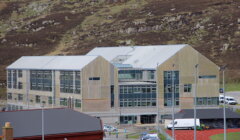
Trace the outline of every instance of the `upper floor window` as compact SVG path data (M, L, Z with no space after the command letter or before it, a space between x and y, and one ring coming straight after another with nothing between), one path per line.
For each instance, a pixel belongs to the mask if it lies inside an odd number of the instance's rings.
M12 98L12 93L7 93L7 99L11 100Z
M22 76L22 70L18 70L18 77L21 78Z
M100 77L90 77L89 80L100 80Z
M13 71L9 70L7 72L7 78L8 76L7 80L7 84L8 88L12 88L12 72Z
M216 75L202 75L198 77L201 79L215 79L216 77Z
M148 79L153 80L155 76L155 72L153 71L148 71Z
M192 88L192 84L184 84L184 92L191 92Z
M23 99L23 94L18 94L18 101L22 101Z
M60 91L63 93L73 93L80 94L81 90L81 84L80 71L61 71L60 74Z
M12 78L13 88L16 89L17 89L17 71L16 70L12 70Z
M18 89L22 89L23 87L22 82L18 82Z
M30 73L30 82L31 90L49 91L52 91L52 73L51 71L43 70L44 71L38 70L31 70Z
M120 75L118 76L120 80L121 79L132 80L137 80L142 79L143 73L143 71L141 70L119 70L118 74Z

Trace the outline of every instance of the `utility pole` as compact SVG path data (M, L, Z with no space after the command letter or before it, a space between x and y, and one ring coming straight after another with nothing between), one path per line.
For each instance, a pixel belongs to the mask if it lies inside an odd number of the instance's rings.
M175 131L174 124L175 126L174 121L175 117L174 114L175 100L175 95L174 88L175 90L174 85L174 68L175 64L173 64L172 67L172 75L171 73L172 79L172 136L173 140L175 140Z
M194 140L198 139L196 137L196 102L197 88L198 74L198 64L196 64L195 67L195 85L194 100Z
M159 110L159 95L158 90L159 92L158 87L158 76L157 71L158 67L158 63L157 62L156 75L155 73L156 77L156 92L157 96L156 94L157 100L156 98L157 104L156 102L157 108L157 130L158 134L160 132L159 129L160 131L159 126L159 115L160 117Z
M225 66L220 67L221 72L222 70L223 78L222 76L223 80L222 83L223 81L222 85L224 97L224 102L223 100L224 105L223 106L223 110L224 124L224 140L227 140L226 133L226 111L225 96L225 70L227 66L228 65L223 65Z
M42 114L41 112L42 116L42 140L44 140L44 104L43 102L41 106L42 108Z

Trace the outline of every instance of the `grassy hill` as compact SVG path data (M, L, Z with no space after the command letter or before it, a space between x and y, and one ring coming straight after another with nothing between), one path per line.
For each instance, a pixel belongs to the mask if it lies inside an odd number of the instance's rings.
M1 0L0 5L0 80L5 80L5 67L17 59L22 56L39 55L73 55L84 54L93 48L98 46L143 45L168 44L189 44L213 61L218 65L229 64L227 76L228 75L232 81L238 81L240 77L240 1L238 0L33 0Z

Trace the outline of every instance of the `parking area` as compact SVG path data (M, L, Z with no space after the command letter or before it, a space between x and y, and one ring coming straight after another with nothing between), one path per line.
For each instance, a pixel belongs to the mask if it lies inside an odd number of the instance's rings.
M239 105L240 103L240 92L238 91L234 91L232 92L226 92L226 96L230 96L235 98L235 99L238 103Z
M197 140L211 140L210 137L210 136L223 133L225 131L222 129L211 129L209 130L197 131ZM194 130L175 130L175 135L177 140L189 140L194 139ZM240 132L240 129L227 129L227 133L232 132ZM171 130L167 130L167 133L170 135L172 135L172 131Z

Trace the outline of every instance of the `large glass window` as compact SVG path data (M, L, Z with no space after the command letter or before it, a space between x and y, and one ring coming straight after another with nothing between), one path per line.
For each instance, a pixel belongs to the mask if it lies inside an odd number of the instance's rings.
M219 98L217 97L197 97L197 105L200 106L208 106L215 105L219 105Z
M143 71L141 70L119 70L118 75L119 73L119 79L121 80L126 79L130 80L133 79L134 80L135 79L140 80L138 79L142 79Z
M81 72L73 71L61 71L60 74L60 91L63 93L73 93L80 94L81 89L80 84L81 86L80 73Z
M30 72L30 76L31 90L47 91L52 91L52 73L51 71L47 71L43 70L45 71L35 70L31 70Z
M12 71L10 70L9 69L7 73L8 75L8 80L7 78L8 82L7 80L8 88L12 88Z
M120 92L119 96L120 102L120 107L127 107L144 106L156 106L156 85L121 85L120 88Z
M172 95L174 95L175 103L176 106L180 105L179 104L179 71L164 71L164 106L172 106Z
M13 88L16 89L17 89L17 71L16 70L12 70L12 78L13 82L12 80L13 84Z

